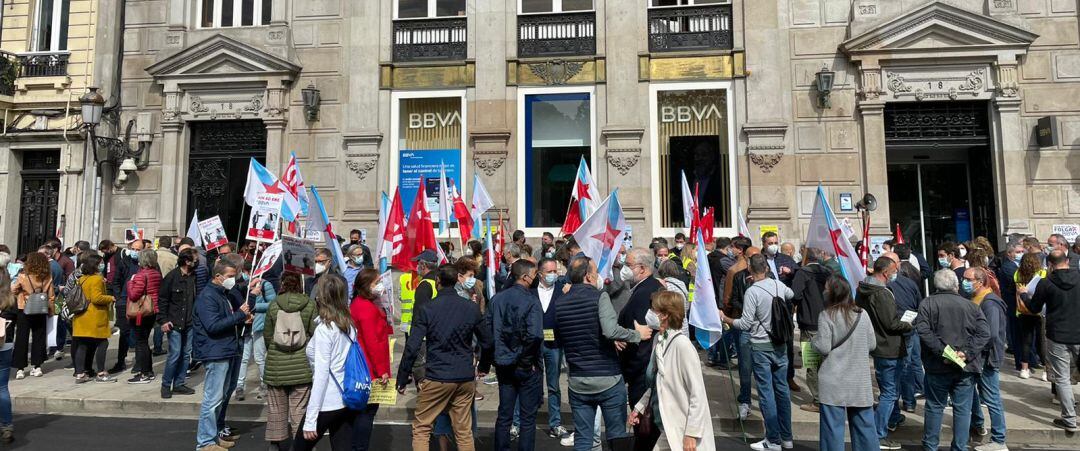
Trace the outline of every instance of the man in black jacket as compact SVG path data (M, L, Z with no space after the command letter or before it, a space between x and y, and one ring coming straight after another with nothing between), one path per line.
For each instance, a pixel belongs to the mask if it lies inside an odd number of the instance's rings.
M108 286L110 293L116 299L115 306L116 313L115 318L115 324L119 331L117 362L108 372L113 375L126 370L126 359L129 348L134 346L134 330L126 319L127 283L138 271L138 254L143 248L144 244L142 240L134 240L123 250L113 255L108 274Z
M797 315L800 340L804 351L803 356L808 388L812 397L813 403L801 406L802 410L813 412L819 412L818 389L818 380L817 375L820 362L820 356L816 359L811 358L814 352L804 352L810 350L810 343L818 329L818 316L824 309L824 302L823 295L826 281L833 274L830 270L821 264L822 259L822 252L819 248L806 248L803 266L796 271L792 284L792 289L794 293L793 302Z
M458 282L458 272L453 265L447 264L437 268L439 295L423 308L416 309L411 330L399 366L396 386L399 393L404 393L413 374L413 367L423 343L430 350L425 367L425 376L421 383L414 413L413 428L413 450L425 451L429 449L432 426L437 416L447 408L460 451L475 451L472 430L472 406L475 394L477 372L485 373L489 370L493 345L490 326L484 319L477 304L456 294L454 287ZM473 368L473 352L474 336L478 339L482 356L478 369Z
M183 251L178 255L176 267L164 277L160 287L159 294L157 322L169 339L169 351L162 377L161 398L166 399L171 398L172 394L191 395L196 392L185 385L187 369L191 354L193 335L191 331L193 305L196 295L196 279L195 268L199 263L196 249L190 248Z
M989 339L989 327L981 310L972 302L958 295L958 281L954 269L946 268L933 273L935 294L921 302L914 324L919 334L926 377L925 383L926 397L923 444L925 449L938 449L943 412L951 397L953 409L953 438L951 449L958 450L967 449L970 434L971 404L977 377L983 366L981 354ZM956 353L959 363L946 357L946 348Z
M635 284L632 289L629 301L618 317L618 325L626 329L634 329L635 324L647 324L646 316L651 306L651 295L664 289L660 281L653 276L655 258L647 249L635 248L628 252L625 266L629 268ZM648 389L645 374L652 353L653 343L651 338L638 343L629 343L620 354L620 364L623 376L628 386L628 399L630 405L635 405ZM655 427L644 427L640 424L634 427L636 437L635 450L651 450L660 434Z
M916 398L916 393L923 393L923 384L924 374L921 361L921 352L918 335L913 330L904 334L905 346L905 356L902 358L899 385L901 404L904 410L908 412L915 412ZM896 305L897 315L901 318L906 311L917 312L919 304L923 297L920 286L921 282L917 282L921 277L917 269L907 261L900 254L893 252L888 252L882 255L888 257L898 264L900 276L888 283L887 288L893 293ZM901 243L894 246L893 250L902 249L908 245Z
M1051 252L1047 259L1047 263L1053 270L1048 277L1039 282L1028 306L1029 311L1037 312L1046 307L1046 349L1047 365L1053 368L1051 373L1062 411L1062 418L1053 420L1053 424L1071 432L1078 431L1073 392L1070 381L1072 368L1080 357L1080 324L1077 320L1080 316L1080 272L1070 269L1068 256L1064 251L1056 250Z

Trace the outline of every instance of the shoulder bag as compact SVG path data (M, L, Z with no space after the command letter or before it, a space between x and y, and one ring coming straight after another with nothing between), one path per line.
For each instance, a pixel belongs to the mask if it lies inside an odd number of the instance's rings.
M141 321L142 317L153 315L153 300L149 292L149 281L148 277L144 275L146 287L145 286L146 293L134 302L129 301L126 305L126 316L128 319Z
M858 326L860 322L862 316L862 312L860 311L850 329L844 337L838 342L832 346L831 350L835 350L845 343L851 337Z
M31 274L26 274L27 280L31 287L32 292L27 298L24 309L24 314L29 315L43 315L49 313L49 302L47 293L43 291L39 291L33 284L33 280Z

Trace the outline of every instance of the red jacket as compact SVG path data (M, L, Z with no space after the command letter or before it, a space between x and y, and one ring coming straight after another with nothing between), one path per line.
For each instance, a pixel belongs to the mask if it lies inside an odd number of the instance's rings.
M144 294L149 294L152 299L154 315L158 313L158 307L159 291L162 281L162 274L156 269L143 267L128 281L127 293L129 302L133 302L138 301Z
M373 302L357 296L351 303L350 310L352 319L358 332L357 337L367 359L373 380L384 374L390 375L390 361L389 336L393 334L393 329L388 325L385 312Z

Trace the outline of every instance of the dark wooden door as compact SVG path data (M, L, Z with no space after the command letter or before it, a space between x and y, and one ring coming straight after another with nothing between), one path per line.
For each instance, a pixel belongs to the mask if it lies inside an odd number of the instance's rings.
M23 154L22 184L20 198L19 238L17 252L19 256L34 251L48 239L55 236L57 225L59 184L60 186L59 162L60 158L59 151L28 151Z
M220 217L230 240L237 241L237 230L245 220L244 200L243 196L250 158L265 164L266 148L266 130L262 121L215 121L211 122L197 122L192 124L188 185L187 222L198 211L200 219L206 219L216 215Z

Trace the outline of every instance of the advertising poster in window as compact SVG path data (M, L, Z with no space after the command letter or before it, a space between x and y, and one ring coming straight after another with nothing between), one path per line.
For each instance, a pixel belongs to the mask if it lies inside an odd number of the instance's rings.
M664 227L685 228L681 195L681 174L685 172L690 190L697 190L701 209L716 208L715 226L719 228L731 227L733 223L731 216L731 172L728 143L727 91L720 89L701 90L679 90L661 91L657 93L658 138L660 173L662 223Z
M433 219L437 223L440 168L445 169L448 185L455 184L460 191L463 122L460 97L402 99L398 121L399 137L398 181L405 214L411 213L417 191L423 182L426 189L426 206Z
M524 151L525 169L525 223L527 227L561 227L566 218L572 190L574 186L580 161L584 159L592 167L592 121L590 93L567 93L562 94L541 94L525 96L524 108L525 124L525 147Z

